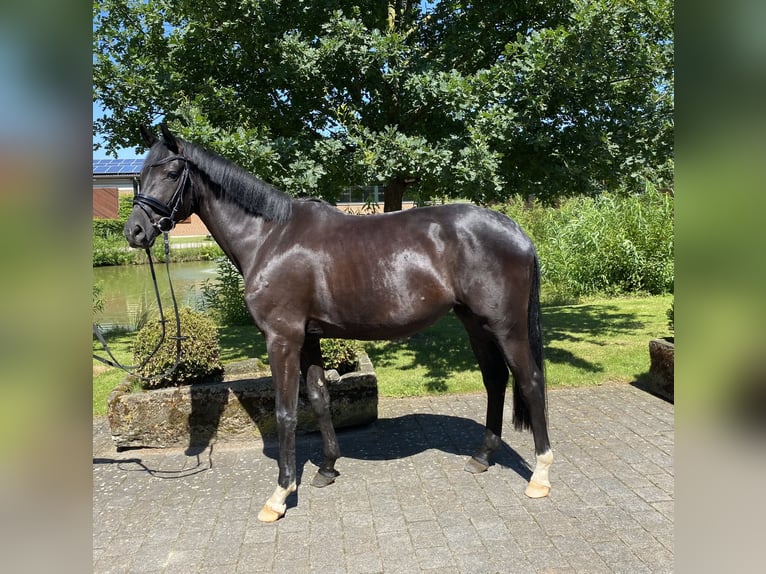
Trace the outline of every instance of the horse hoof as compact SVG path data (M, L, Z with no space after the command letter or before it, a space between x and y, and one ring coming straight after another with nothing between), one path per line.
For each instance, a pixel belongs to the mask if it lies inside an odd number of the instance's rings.
M464 469L468 472L474 474L478 474L486 471L489 465L482 462L473 457L471 457L466 463Z
M279 511L274 509L267 505L266 504L258 514L258 520L265 523L271 523L275 522L284 516L285 511Z
M552 487L535 482L530 482L527 487L525 491L525 495L530 498L543 498L549 495L550 489Z
M317 471L312 481L312 486L318 488L322 488L334 483L336 478L340 473L336 471L326 474L321 471Z

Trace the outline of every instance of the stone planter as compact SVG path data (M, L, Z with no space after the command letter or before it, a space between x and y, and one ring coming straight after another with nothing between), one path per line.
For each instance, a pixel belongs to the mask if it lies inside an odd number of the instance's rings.
M674 337L666 338L654 339L649 342L650 361L649 382L651 391L672 402L674 401Z
M254 362L248 361L228 369L223 382L205 383L147 391L131 392L129 382L123 382L112 392L108 400L108 418L114 443L118 448L139 447L204 447L214 441L239 441L276 435L275 400L272 380L267 370L253 368ZM367 424L377 419L378 392L376 375L369 357L362 352L357 371L340 376L334 371L328 371L328 388L331 399L331 411L335 428ZM305 385L301 385L298 410L298 431L303 432L318 430L316 417L306 394Z

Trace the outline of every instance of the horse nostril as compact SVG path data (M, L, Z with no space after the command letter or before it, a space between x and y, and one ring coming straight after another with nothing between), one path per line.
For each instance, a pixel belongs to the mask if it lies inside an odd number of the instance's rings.
M132 244L137 244L145 237L145 233L143 228L140 224L136 224L131 228L126 225L126 239Z

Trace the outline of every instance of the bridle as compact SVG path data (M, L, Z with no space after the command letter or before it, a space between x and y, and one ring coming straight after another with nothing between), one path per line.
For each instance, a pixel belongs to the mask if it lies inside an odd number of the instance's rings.
M161 328L161 336L153 351L148 355L140 365L123 366L114 356L107 344L103 334L96 324L93 325L93 332L110 358L110 360L94 354L93 358L113 367L117 367L136 377L148 380L166 377L174 371L180 364L182 351L180 342L188 337L181 335L181 326L177 302L170 277L169 264L169 241L168 234L175 226L178 221L177 215L181 208L187 183L190 183L189 172L189 166L191 162L184 154L168 157L148 167L156 167L177 160L183 161L184 167L175 191L168 204L150 196L139 193L134 194L133 205L142 209L154 227L164 235L165 263L174 311L176 327L176 335L171 337L176 343L176 357L175 364L164 372L156 375L147 377L138 375L136 371L142 369L157 352L166 338L166 326L167 320L164 314L150 248L145 249L147 255L152 277L157 303L159 308ZM192 187L192 212L196 201L192 184L188 187ZM158 220L154 218L153 212L161 216Z
M181 208L187 183L190 182L189 173L189 166L191 162L184 154L177 154L150 165L149 167L157 167L176 160L182 161L184 166L175 191L168 204L148 195L136 193L133 199L133 205L142 209L153 226L160 232L166 233L172 230L178 221L177 215ZM190 186L194 205L195 198L193 182ZM152 212L161 216L157 221Z

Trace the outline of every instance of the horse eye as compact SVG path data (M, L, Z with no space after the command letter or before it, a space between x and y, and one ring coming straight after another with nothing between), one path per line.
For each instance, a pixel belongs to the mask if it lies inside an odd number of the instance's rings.
M168 171L167 177L170 179L175 180L177 179L179 174L175 171L170 171L169 173Z

